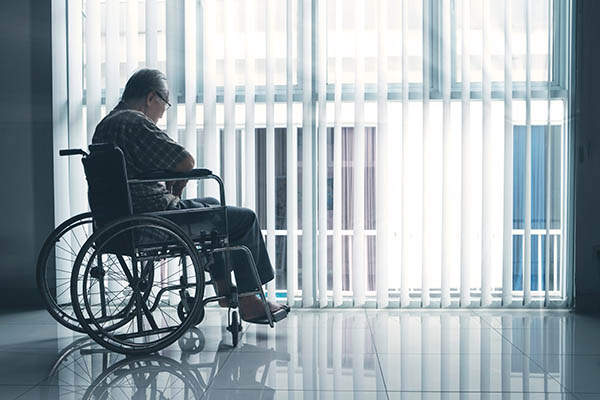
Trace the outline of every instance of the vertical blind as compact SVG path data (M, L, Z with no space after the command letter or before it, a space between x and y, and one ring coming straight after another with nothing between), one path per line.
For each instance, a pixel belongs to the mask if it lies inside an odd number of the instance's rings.
M546 0L376 0L54 0L53 9L54 148L86 147L99 120L116 105L129 75L138 68L152 67L167 73L172 107L158 124L195 156L199 164L224 177L228 203L257 210L277 277L267 285L268 298L306 307L317 306L438 307L568 305L570 298L568 195L570 168L569 103L570 95L570 1ZM87 209L83 172L77 160L55 158L56 223ZM188 184L185 197L216 195L216 187Z

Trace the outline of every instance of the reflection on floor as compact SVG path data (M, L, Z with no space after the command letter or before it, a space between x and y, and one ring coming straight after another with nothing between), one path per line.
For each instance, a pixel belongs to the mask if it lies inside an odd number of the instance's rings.
M74 334L54 322L45 311L32 311L0 315L0 399L353 399L600 399L600 319L562 311L426 310L295 310L274 328L246 324L240 345L234 350L230 345L230 335L225 329L227 315L223 310L211 309L202 323L171 347L157 354L139 358L129 358L103 350L84 336Z

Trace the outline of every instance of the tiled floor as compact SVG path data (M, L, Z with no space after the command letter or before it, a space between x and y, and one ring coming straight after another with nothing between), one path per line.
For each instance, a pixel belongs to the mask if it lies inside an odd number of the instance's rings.
M73 334L53 321L45 311L31 311L0 315L0 399L274 399L451 399L480 399L583 400L600 399L600 318L578 315L564 311L423 310L295 310L274 328L246 324L240 345L233 350L229 333L225 329L227 314L221 310L211 309L198 329L189 332L185 338L159 354L131 359L103 350L84 336Z

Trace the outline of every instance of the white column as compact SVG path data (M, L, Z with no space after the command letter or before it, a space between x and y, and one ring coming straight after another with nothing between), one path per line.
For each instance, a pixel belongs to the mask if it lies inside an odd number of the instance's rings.
M302 16L302 88L303 92L302 165L302 281L303 307L311 307L314 301L313 290L313 224L312 220L313 210L312 201L313 197L312 182L313 178L312 167L312 135L313 113L312 87L312 5L310 0L303 0L302 5L303 9Z
M570 135L572 123L570 115L569 103L565 101L563 104L563 126L561 134L561 169L562 173L560 191L561 212L560 217L560 247L561 251L560 262L560 289L562 294L570 306L574 304L574 288L572 275L573 275L570 259L571 254L568 250L571 240L570 232L572 231L573 211L568 208L566 204L574 199L573 191L573 183L571 177L572 172L570 166L575 153L574 148L574 138ZM565 41L569 60L573 55L573 49L571 45L572 31L571 6L572 2L565 2L562 9L566 16L567 25ZM566 77L569 98L572 98L571 78L572 74L571 68L567 66Z
M523 328L521 332L523 336L523 344L522 355L518 355L521 357L523 364L522 387L522 391L526 393L530 392L530 362L529 355L531 355L531 317L526 315L523 319Z
M119 60L120 54L119 19L119 0L106 0L106 79L106 109L108 114L118 103L120 94L119 92L120 86ZM75 32L71 32L75 27L69 24L69 33L75 35ZM71 60L75 54L69 51L69 60ZM70 70L69 72L70 76L74 71ZM80 74L80 72L75 73Z
M489 0L482 0L482 26L483 30L482 45L482 153L482 251L481 278L481 306L485 307L490 305L492 301L491 290L491 280L492 268L495 264L492 252L493 246L496 239L493 234L493 202L495 184L493 180L493 157L494 151L491 134L491 110L490 45Z
M315 325L316 314L312 313L306 313L300 318L299 325L299 333L300 331L302 350L306 349L308 352L303 354L302 377L302 383L303 387L318 387L316 379L318 375L314 373L316 367L315 356L317 355L314 346L314 341L316 338L316 331L317 327Z
M266 158L267 218L267 247L271 260L276 260L275 251L275 210L276 206L275 183L275 140L274 117L274 95L273 72L273 37L274 33L273 24L273 9L274 5L273 0L266 0L266 96L265 100L266 106ZM267 284L269 301L275 301L275 278ZM275 265L273 270L276 271Z
M224 147L223 180L224 180L227 203L233 205L238 205L237 200L237 186L236 177L237 173L236 156L235 104L235 57L233 51L234 29L232 17L234 10L233 0L224 0L224 18L223 22L224 34L224 118L223 143ZM268 44L269 39L267 35L267 55L269 51ZM267 121L269 111L267 101ZM269 65L267 65L267 73L269 73ZM267 150L267 155L272 154ZM274 253L271 259L274 260Z
M460 392L468 392L470 385L471 371L470 367L471 361L471 344L469 340L470 319L472 318L469 315L461 314L459 318L459 324L460 330L459 349L460 353L459 360L459 388Z
M453 262L451 255L453 231L451 228L452 214L453 212L452 207L451 194L455 189L451 183L452 176L451 169L451 112L450 108L451 84L451 41L450 37L451 25L451 19L450 0L442 0L442 34L441 38L442 42L442 86L443 112L442 116L443 122L443 148L442 150L443 164L442 213L442 264L441 287L441 304L442 308L449 307L451 303L450 292L450 273Z
M83 57L82 28L82 8L80 2L68 2L67 18L68 22L68 76L68 147L85 149L85 138L82 109L83 105L82 70ZM82 165L76 157L71 157L69 161L69 191L70 211L73 215L87 210L86 184Z
M216 58L215 54L216 26L215 15L216 17L216 7L215 0L205 0L203 3L203 13L204 17L203 22L204 27L203 44L204 53L203 68L204 75L203 82L203 101L204 105L203 109L204 125L204 146L203 150L204 158L204 167L210 169L215 175L221 175L220 166L220 151L219 134L216 124ZM204 196L218 197L218 193L215 185L205 185ZM226 193L227 199L230 195Z
M402 3L402 179L401 200L402 214L401 245L401 293L400 306L405 307L410 304L408 278L408 263L409 259L408 254L409 243L408 239L409 231L408 227L406 223L409 215L408 202L410 195L409 191L405 188L410 171L408 160L408 150L407 146L409 131L409 125L408 102L409 98L408 73L408 4L409 0L403 0Z
M101 61L100 57L101 47L101 34L100 5L98 0L88 0L86 4L86 29L85 34L86 44L86 93L87 137L87 143L90 144L96 125L101 121Z
M470 34L470 8L466 0L461 0L462 24L462 41L461 46L462 58L461 62L462 92L462 132L461 155L462 160L461 185L461 268L460 291L460 301L461 307L468 307L471 301L470 290L470 274L471 264L473 260L471 254L474 243L470 242L473 236L472 222L471 224L472 203L470 200L473 195L471 191L472 187L472 173L470 159L471 154L470 109L470 44L469 40Z
M335 52L335 78L334 101L333 173L333 242L332 251L333 265L333 303L335 307L341 306L343 301L342 294L342 238L341 234L342 222L342 135L341 122L342 64L341 49L336 45ZM342 28L342 0L336 0L336 33L335 31L336 43L342 43L344 34Z
M388 203L389 192L388 167L389 163L388 152L388 108L387 71L388 67L387 58L387 22L388 0L379 0L377 4L378 16L377 79L377 123L376 138L377 142L376 159L376 227L377 231L376 242L376 292L378 308L386 308L389 302L388 293L389 284L388 279L389 256L388 252L389 234L388 220L389 216Z
M411 342L410 337L416 333L410 331L410 321L408 313L402 313L400 317L400 350L401 348L400 357L400 387L401 391L405 392L409 391L410 379L415 376L419 376L417 371L412 371L409 361L410 359L408 355L411 350L416 344ZM398 374L394 377L398 378Z
M526 0L526 6L525 10L526 16L526 133L525 166L525 188L524 243L523 280L523 305L527 306L531 301L531 171L531 133L531 38L531 4L530 0Z
M365 338L364 336L366 331L361 329L352 329L351 332L352 348L351 352L352 356L352 380L354 393L359 393L360 390L364 389L365 385L364 381L366 376L365 365Z
M66 0L53 0L51 4L51 9L53 25L52 32L52 89L53 93L52 100L53 151L54 193L54 216L55 225L59 225L72 215L68 196L70 192L69 187L69 158L59 156L59 150L69 148L68 103L68 81L67 49L68 45L67 30L67 9Z
M552 195L551 168L552 158L551 156L553 151L552 144L551 104L551 86L552 78L551 74L552 58L552 22L553 18L552 7L553 2L548 0L548 39L547 78L548 82L547 105L547 121L546 144L546 150L545 177L546 185L545 189L546 197L546 210L545 255L545 273L544 277L545 289L544 305L548 306L550 302L550 298L549 294L550 290L550 251L551 237L550 233L551 221L551 203Z
M127 77L130 77L133 72L138 68L138 56L137 52L138 44L138 0L128 0L127 5L127 16L126 37L127 59Z
M178 97L179 89L178 85L179 81L177 72L178 70L177 66L179 61L177 51L177 30L180 28L177 23L178 11L177 2L168 2L166 5L166 75L169 85L169 89L170 101L172 105L167 111L167 133L173 140L178 141L177 123Z
M512 344L512 335L513 331L512 327L513 317L509 315L501 317L502 327L501 325L503 338L501 346L502 353L501 360L501 389L503 393L508 393L512 391L511 379L512 369L512 357L513 351Z
M505 41L504 68L504 176L503 189L504 193L503 202L503 283L502 303L505 307L511 305L512 301L513 239L512 228L513 230L513 135L512 112L512 0L505 0L504 17L504 37Z
M326 0L318 0L317 21L318 25L317 29L318 73L318 149L318 182L319 186L318 195L318 229L319 233L318 240L318 262L319 306L324 307L328 306L327 287L327 179L327 130L326 107L326 87L327 47L327 5Z
M256 199L255 188L256 184L255 167L255 106L255 75L254 40L255 33L254 28L254 22L255 16L254 11L256 6L254 0L245 0L244 3L245 8L244 12L246 29L245 40L245 61L246 65L245 76L245 155L245 166L244 193L243 206L255 210L256 206ZM211 76L214 80L214 67L211 67ZM212 105L211 113L214 113L214 105ZM213 95L215 89L211 87ZM204 82L205 87L208 82Z
M387 314L376 314L374 321L374 328L377 333L373 338L376 351L381 354L389 353L389 342L390 322L393 326L397 322L390 319ZM389 371L389 362L384 356L378 360L382 368L375 367L376 388L378 392L377 395L377 399L387 399L387 395L385 391L385 378L382 371ZM396 336L393 340L397 340Z
M490 399L489 391L491 392L492 367L491 352L491 336L496 334L495 330L489 329L480 329L480 389L482 393L486 393L487 397L481 397L484 398Z
M434 372L438 369L441 369L441 363L437 362L434 358L425 356L421 358L421 388L424 393L437 383L437 378ZM421 354L427 354L434 345L431 339L435 328L432 326L433 318L432 316L422 313L419 319L419 323L421 330Z
M431 197L432 190L430 177L431 173L429 154L430 130L429 132L430 74L430 27L429 21L430 17L429 12L430 4L429 0L423 0L422 33L423 47L422 52L423 96L422 107L422 166L423 170L422 183L422 230L421 246L422 258L422 268L421 299L422 307L428 307L430 303L429 284L429 271L432 270L435 262L432 258L431 251L431 246L435 244L429 240L432 233L436 229L432 226L431 213L425 205L426 201Z
M339 339L340 340L332 340L332 353L333 379L333 387L334 393L341 393L341 391L348 388L344 384L342 363L343 353L343 340ZM336 312L333 316L333 332L340 332L343 328L343 324L342 315ZM340 9L336 9L336 14L338 11Z
M200 152L198 151L199 145L197 140L196 121L196 97L197 91L196 44L196 31L197 11L196 2L187 0L184 4L185 15L184 20L186 34L184 40L185 54L185 128L183 140L183 144L187 151L198 158ZM197 182L191 180L186 187L186 197L191 198L196 197ZM207 16L207 11L205 8L203 16ZM204 19L213 19L209 17Z
M146 67L151 68L157 68L157 30L158 26L157 15L157 0L145 0L146 20Z
M452 327L451 321L456 318L446 314L440 314L440 346L441 354L449 354L452 350L452 336L447 333L451 331ZM442 392L451 392L452 382L452 364L450 358L446 356L442 358L441 362L440 379L440 387ZM447 400L450 397L442 397L443 400ZM445 2L448 6L450 1ZM459 331L458 330L460 336L460 329Z
M328 382L329 374L327 374L328 368L328 360L330 354L328 350L328 321L331 316L327 313L319 313L317 322L318 324L317 332L318 338L318 343L315 349L317 353L318 360L317 361L318 365L317 367L320 372L318 375L318 381L317 388L324 388Z
M558 235L553 235L553 260L554 282L553 288L554 292L559 290L558 279L559 275L558 268L558 246L560 242L559 238L560 234L556 234Z
M354 41L355 45L355 123L353 139L353 216L354 220L353 233L352 274L352 283L354 306L363 306L365 301L366 281L366 267L364 221L364 212L365 180L364 176L365 160L365 133L364 110L364 94L365 90L364 75L365 66L364 49L364 19L365 5L364 0L356 0L355 7L355 20L356 24Z
M294 124L293 111L293 24L294 6L292 0L287 0L286 11L287 15L286 28L286 39L287 43L286 50L286 125L286 180L287 202L286 206L287 220L287 305L293 305L296 291L298 276L297 220L298 218L297 211L298 192L297 183L297 176L298 172L297 161L297 152L298 148L297 131Z
M166 74L169 84L169 91L170 101L172 105L167 111L167 133L173 140L178 141L177 117L178 109L178 96L179 90L178 83L177 64L179 61L177 53L177 37L176 33L179 28L178 21L178 2L168 2L166 5ZM179 278L177 272L177 261L171 260L167 262L167 268L169 279L168 285L177 285ZM175 305L179 303L179 295L173 291L169 291L169 300L170 304Z

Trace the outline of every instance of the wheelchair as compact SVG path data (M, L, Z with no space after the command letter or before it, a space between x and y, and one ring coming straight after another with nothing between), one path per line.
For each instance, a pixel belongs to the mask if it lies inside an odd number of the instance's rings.
M273 327L274 323L287 317L288 307L272 313L266 299L252 254L246 246L230 246L223 180L207 169L196 169L183 173L160 171L128 179L123 152L115 144L90 144L88 153L80 149L60 150L60 156L81 155L88 186L88 200L91 212L76 215L56 228L43 245L37 262L37 284L49 313L60 323L70 329L87 334L96 342L107 349L129 355L157 352L177 341L186 331L203 320L205 306L209 303L223 300L229 305L227 330L231 333L233 347L237 346L242 327L238 311L240 296L259 296L264 305L266 317L264 322ZM130 190L130 185L182 180L201 180L214 179L219 185L220 205L207 208L159 211L146 213L133 213ZM255 281L255 290L240 294L231 276L232 270L230 255L234 250L244 254ZM227 295L204 296L206 284L215 284L211 271L216 267L215 256L225 259L226 283L230 289Z

